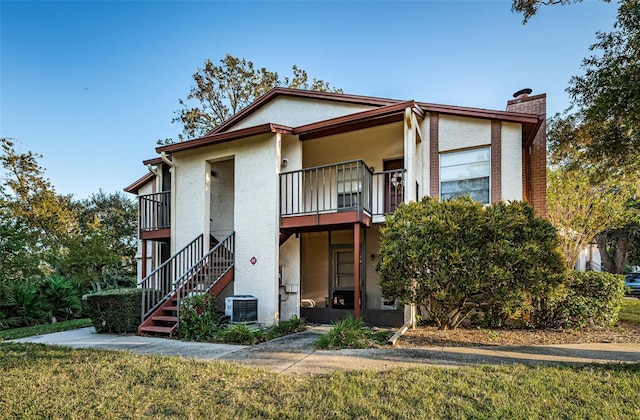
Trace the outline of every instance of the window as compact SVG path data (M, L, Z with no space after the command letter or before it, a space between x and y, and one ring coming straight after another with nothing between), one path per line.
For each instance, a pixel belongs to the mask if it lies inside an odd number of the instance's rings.
M455 152L442 153L440 156L440 193L441 199L446 199L468 195L474 200L484 204L490 204L490 150L487 146L486 148L474 149Z
M361 168L357 166L345 165L345 167L337 170L337 182L338 204L338 208L350 208L358 206L360 199L360 194L362 190L361 182Z

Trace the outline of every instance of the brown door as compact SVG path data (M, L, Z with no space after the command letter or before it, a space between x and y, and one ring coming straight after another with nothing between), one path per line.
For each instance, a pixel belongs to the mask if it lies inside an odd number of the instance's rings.
M404 202L404 159L397 159L384 161L384 165L383 169L385 173L385 213L393 213L400 203Z

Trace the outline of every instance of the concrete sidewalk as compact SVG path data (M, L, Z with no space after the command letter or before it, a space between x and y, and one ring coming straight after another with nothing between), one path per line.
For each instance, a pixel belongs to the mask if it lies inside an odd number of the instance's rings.
M219 360L272 370L277 372L297 374L325 374L335 370L384 370L397 367L436 366L461 366L473 364L573 364L623 362L640 362L640 343L610 343L527 346L435 347L421 348L392 348L330 351L326 350L314 350L313 343L320 334L325 334L329 327L315 327L305 332L273 340L253 346L184 342L177 340L129 335L97 334L92 327L20 339L12 341L27 343L39 343L77 348L97 348L111 350L123 350L138 354L172 355L205 360Z

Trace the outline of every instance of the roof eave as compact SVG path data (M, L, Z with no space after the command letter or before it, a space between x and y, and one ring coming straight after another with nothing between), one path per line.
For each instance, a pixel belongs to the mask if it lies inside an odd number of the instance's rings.
M212 134L195 139L168 145L164 145L156 148L156 152L161 153L172 153L204 146L226 142L256 135L271 133L277 133L292 134L293 130L289 127L276 124L269 123L233 131L221 133Z

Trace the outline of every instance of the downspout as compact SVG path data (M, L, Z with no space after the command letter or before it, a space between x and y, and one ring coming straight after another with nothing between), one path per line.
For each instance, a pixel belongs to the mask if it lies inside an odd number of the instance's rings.
M165 152L163 151L162 151L160 156L163 161L171 168L174 168L174 165L171 160L169 160Z

